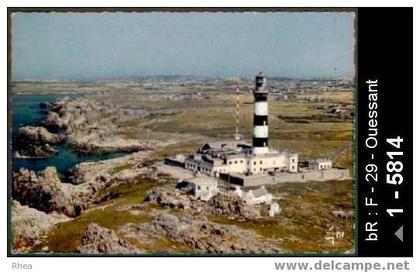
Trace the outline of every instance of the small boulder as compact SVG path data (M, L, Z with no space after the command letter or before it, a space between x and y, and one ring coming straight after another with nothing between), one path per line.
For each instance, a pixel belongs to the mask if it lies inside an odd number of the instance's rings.
M147 194L146 201L148 201L152 203L158 204L164 207L176 208L185 209L189 209L191 206L191 201L187 195L183 194L176 190L169 190L165 188L161 187L159 188L155 188L148 191Z

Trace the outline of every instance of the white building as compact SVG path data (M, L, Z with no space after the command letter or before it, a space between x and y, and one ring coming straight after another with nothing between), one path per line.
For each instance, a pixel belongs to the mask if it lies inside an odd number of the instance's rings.
M262 186L257 189L248 191L244 193L243 194L243 198L247 204L251 205L262 204L271 204L272 200L272 194L268 193L264 186Z
M200 148L197 153L191 155L185 159L185 168L192 170L193 172L202 173L211 176L217 177L221 174L235 173L256 175L271 172L282 172L280 171L294 172L298 172L298 154L270 150L266 153L262 154L254 154L251 146L244 143L230 142L220 142L216 143L207 143Z
M332 161L327 159L319 159L315 161L315 165L316 169L320 171L323 170L329 169L332 168L333 164L332 166Z
M218 192L218 187L217 180L212 178L204 177L195 177L195 178L187 180L182 180L178 183L187 183L189 188L191 188L194 198L199 199L204 201L208 201L211 197L215 196Z

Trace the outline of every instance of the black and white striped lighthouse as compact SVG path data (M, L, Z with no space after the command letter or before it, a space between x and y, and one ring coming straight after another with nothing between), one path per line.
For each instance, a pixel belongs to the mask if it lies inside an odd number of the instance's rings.
M266 82L266 77L260 72L256 77L256 84L254 92L254 123L253 140L252 145L254 154L264 154L268 152L268 103L267 99L268 95L268 91L265 90Z

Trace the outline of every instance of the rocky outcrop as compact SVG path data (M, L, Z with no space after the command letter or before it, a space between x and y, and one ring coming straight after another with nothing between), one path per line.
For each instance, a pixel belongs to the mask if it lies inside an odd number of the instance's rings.
M70 121L70 116L66 110L66 106L71 100L67 97L54 101L50 101L46 102L40 104L40 109L48 109L47 117L43 120L42 124L52 130L57 131L64 129L67 129Z
M67 98L63 98L52 102L44 102L40 104L41 111L46 112L46 116L42 123L42 127L27 127L21 128L21 134L26 138L30 139L30 144L38 146L37 150L34 148L29 148L27 143L22 150L29 150L25 154L20 153L21 156L35 157L43 157L54 154L45 152L42 156L39 146L47 144L53 144L66 143L76 151L80 153L89 154L100 154L116 152L129 152L146 151L156 147L170 144L175 142L171 140L165 141L160 141L153 139L145 139L142 134L144 133L139 127L133 128L133 124L139 122L140 118L144 118L145 114L144 111L125 110L113 105L86 98L71 99ZM64 135L59 137L55 134L48 132L48 130ZM40 156L32 155L36 153ZM35 145L34 140L38 141ZM43 149L47 150L47 146Z
M244 202L239 196L235 195L229 195L218 194L210 199L208 202L209 207L212 212L230 216L234 216L234 217L247 219L256 218L261 216L260 210L258 205L249 205Z
M124 239L120 239L114 230L108 229L100 226L94 223L89 224L82 237L81 242L81 246L78 247L78 252L86 254L137 254L142 251L139 250Z
M115 159L96 162L87 162L76 165L69 180L71 183L62 183L55 167L47 167L45 170L38 174L33 171L22 168L18 172L13 174L12 183L12 194L13 198L21 203L48 213L55 211L66 215L72 217L78 216L83 210L88 208L109 198L108 195L112 194L112 190L108 189L124 184L141 182L145 179L151 180L155 179L164 182L166 178L157 176L152 169L146 166L143 162L145 158L145 154L141 153L136 153Z
M121 227L120 233L125 236L141 240L150 237L160 237L163 235L169 239L174 243L189 247L195 252L208 253L269 253L280 252L275 247L267 242L262 241L262 239L252 231L244 230L235 226L218 224L210 221L205 216L196 216L186 215L179 218L177 216L166 213L161 213L153 222L149 223L137 224L131 223Z
M46 129L42 127L25 126L19 129L19 135L16 142L17 148L18 149L17 156L20 157L39 158L43 158L53 156L57 154L57 151L50 145L58 144L63 141L63 137L56 134L50 132Z
M48 249L43 246L46 233L54 226L59 223L70 220L70 218L62 214L52 213L49 214L27 206L22 206L18 201L12 201L11 210L12 212L11 221L13 237L13 250L17 252L26 252L35 250L37 251L41 250L48 251Z
M103 132L92 132L84 135L80 133L74 134L69 135L67 139L69 145L75 150L80 153L87 154L99 154L119 152L133 152L151 150L151 146L149 144L142 142L138 140L130 139L125 139L114 137L110 137L108 138L104 136Z
M64 131L66 136L66 142L75 150L81 153L97 154L115 152L133 152L146 150L150 149L154 141L152 140L145 141L135 138L127 138L125 128L121 124L136 118L136 115L130 114L113 105L101 103L97 101L84 98L80 98L75 100L65 99L61 99L54 102L42 104L44 107L49 109L47 116L43 122L44 126L54 131Z
M45 102L43 102L39 103L40 110L41 109L53 109L51 108L55 105L51 102L47 101Z
M51 111L46 115L48 116L43 120L43 125L51 129L56 131L58 130L67 128L69 120L69 119L68 115L61 117L57 112Z
M70 170L70 182L74 184L90 183L94 183L99 181L103 183L107 183L111 181L129 181L137 178L145 174L148 178L153 179L152 173L154 169L150 168L144 162L149 152L137 152L135 153L117 158L95 162L85 162L78 164Z
M205 202L194 200L184 192L173 188L157 187L148 191L145 201L157 204L163 207L184 209L191 210L194 212L212 214L219 214L240 219L254 219L261 216L260 207L257 205L247 205L240 197L235 194L225 195L227 194L218 194L210 199L209 201Z
M175 189L169 190L161 187L151 189L147 192L146 201L157 204L164 207L176 208L185 209L189 209L192 205L190 198L186 195L181 193Z
M60 143L63 139L63 138L56 134L49 132L46 128L42 127L25 126L20 128L19 131L22 141L29 142L33 144L56 144Z
M39 145L29 144L30 145L26 145L16 152L16 157L21 158L45 158L57 155L58 153L55 149L48 144Z
M29 206L48 213L55 211L66 215L72 217L79 215L81 212L83 205L78 199L73 197L74 186L70 184L62 184L59 178L55 167L48 167L38 176L34 171L22 168L18 173L14 174L12 181L12 193L13 199L18 200L21 204Z

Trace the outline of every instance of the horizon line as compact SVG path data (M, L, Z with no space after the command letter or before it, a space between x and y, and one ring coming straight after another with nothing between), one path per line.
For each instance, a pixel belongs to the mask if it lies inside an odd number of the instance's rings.
M77 82L100 81L107 81L130 80L134 80L138 79L166 77L168 78L185 77L199 78L218 79L224 80L231 79L250 80L254 78L254 76L249 77L245 76L209 76L201 75L179 74L175 75L159 74L154 75L134 76L122 76L97 78L93 78L55 79L37 79L33 78L15 79L11 79L10 82ZM302 77L278 76L272 76L266 75L267 78L277 79L292 80L347 80L354 81L354 76L324 76Z

